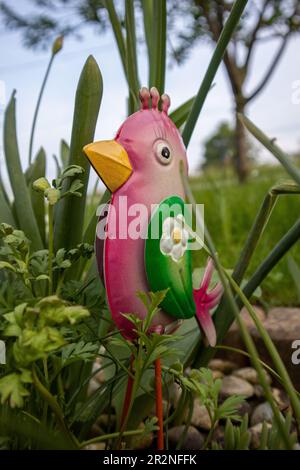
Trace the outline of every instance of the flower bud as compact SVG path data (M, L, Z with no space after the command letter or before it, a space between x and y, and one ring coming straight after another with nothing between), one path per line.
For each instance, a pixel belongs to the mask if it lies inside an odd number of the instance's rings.
M55 205L58 201L60 198L60 192L58 189L52 188L50 188L45 191L45 196L47 199L50 205Z
M52 47L52 54L55 55L62 49L63 45L63 36L58 36L55 40Z
M43 192L43 193L48 189L50 188L50 185L47 179L43 177L40 178L34 181L32 185L33 189L39 192Z

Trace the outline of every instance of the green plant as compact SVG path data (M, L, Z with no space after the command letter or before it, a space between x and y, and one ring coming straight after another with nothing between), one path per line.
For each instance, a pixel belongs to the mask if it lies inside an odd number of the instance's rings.
M41 149L28 169L23 173L17 141L15 108L16 102L14 92L5 113L4 132L5 157L14 199L8 197L3 180L0 186L0 334L7 342L8 362L1 370L0 384L1 406L0 431L6 445L18 448L42 448L49 445L54 434L62 436L63 448L81 448L93 443L105 441L107 446L114 447L129 437L156 430L156 419L145 422L145 431L137 428L150 412L154 401L152 373L154 360L163 356L163 376L166 384L176 381L182 386L183 392L178 408L165 424L180 421L187 408L191 419L192 399L196 393L207 409L213 424L204 448L213 447L213 431L220 420L239 419L236 410L242 398L232 397L219 404L220 383L206 367L215 351L202 342L193 319L185 322L175 335L146 334L165 292L138 294L148 310L147 318L140 322L130 311L126 314L128 320L134 323L137 334L136 343L127 341L114 329L105 300L105 293L97 274L92 245L96 226L95 207L98 196L95 189L90 209L87 196L89 165L82 152L83 146L93 140L96 123L102 97L102 80L100 71L94 59L89 57L84 66L77 88L70 147L62 142L56 179L50 184L45 175L46 153ZM252 308L249 299L273 268L299 239L300 231L299 219L285 234L263 260L241 289L250 261L254 256L279 195L299 196L299 171L291 163L286 155L243 117L245 124L278 159L296 182L274 185L268 192L258 212L233 272L224 268L207 229L205 250L212 257L224 288L223 300L213 316L220 343L233 320L237 320L250 358L257 371L266 396L272 408L280 446L291 449L290 427L284 422L270 391L255 345L238 313L244 304L256 324L273 360L275 372L289 395L298 426L300 417L300 402L278 353ZM196 97L183 104L170 115L181 130L184 141L188 144L222 58L247 1L237 0L227 21ZM118 46L129 89L128 112L137 109L139 82L136 47L135 6L133 1L126 1L125 27L121 24L112 1L106 1L105 5ZM164 92L166 35L166 3L162 0L155 11L147 0L142 3L150 69L150 82ZM246 447L248 436L244 420L239 433L227 422L227 447ZM111 415L113 409L117 417L115 430L109 421L106 433L91 438L91 431L99 416L105 412ZM133 380L133 393L122 425L121 420L125 383L128 376ZM105 379L92 394L88 394L88 385L99 370L105 375ZM188 199L194 201L189 181L183 175L183 181ZM11 429L17 436L15 442L10 441ZM188 377L184 370L190 364L192 371ZM92 367L95 360L99 360L97 371ZM21 407L21 415L11 408ZM274 446L278 437L270 437ZM130 367L129 354L134 358ZM110 198L107 191L102 199ZM17 424L13 429L10 418ZM37 109L42 98L40 93ZM176 340L176 349L171 347Z

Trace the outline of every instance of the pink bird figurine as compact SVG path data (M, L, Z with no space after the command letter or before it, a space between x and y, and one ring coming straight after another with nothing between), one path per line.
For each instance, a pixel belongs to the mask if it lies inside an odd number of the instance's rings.
M84 147L84 151L97 174L112 194L105 221L105 241L96 237L96 254L99 272L103 276L106 289L108 304L114 321L121 333L128 339L134 339L135 335L132 323L121 313L132 313L143 320L147 314L145 306L137 295L137 292L168 290L161 304L161 309L153 319L149 332L168 333L176 330L182 320L195 316L201 329L211 346L216 345L216 334L210 311L219 303L223 287L219 284L209 291L213 268L213 261L209 260L199 289L193 289L191 264L190 235L186 227L186 213L184 209L185 194L180 171L182 164L186 174L188 170L186 150L178 130L168 115L170 104L170 97L164 93L160 98L158 90L154 87L149 90L143 86L140 92L141 109L126 119L119 129L114 140L94 142ZM164 449L161 401L162 394L160 359L155 362L158 426L158 449ZM125 401L127 403L131 392L132 382L129 378ZM135 222L138 212L140 216L138 231ZM165 208L170 208L171 212L165 213ZM134 236L129 231L135 227Z

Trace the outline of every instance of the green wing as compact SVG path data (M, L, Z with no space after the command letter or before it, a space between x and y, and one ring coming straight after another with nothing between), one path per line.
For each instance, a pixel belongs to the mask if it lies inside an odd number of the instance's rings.
M150 288L152 292L168 289L167 294L161 305L162 309L172 316L179 318L189 318L195 315L195 306L193 298L192 276L191 263L191 253L187 248L181 257L176 262L170 254L164 254L161 248L161 240L163 235L164 223L166 220L175 219L179 214L184 215L188 224L186 210L184 214L184 202L179 196L171 196L160 203L153 213L148 228L148 236L145 243L145 264L147 277Z

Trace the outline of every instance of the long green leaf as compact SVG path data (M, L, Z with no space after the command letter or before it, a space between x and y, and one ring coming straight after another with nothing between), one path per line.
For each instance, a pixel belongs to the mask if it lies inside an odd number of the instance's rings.
M150 81L149 86L155 86L161 94L164 92L165 82L166 56L166 33L167 23L166 4L166 0L156 0L153 10L152 19L152 46L153 50L150 67Z
M29 191L27 187L26 180L22 170L18 147L16 129L16 106L15 91L14 91L5 112L4 125L4 148L7 168L15 200L15 208L20 227L31 241L32 250L37 250L42 249L43 246L42 241L34 214Z
M172 121L173 121L177 128L180 128L185 122L190 112L194 102L195 98L195 96L185 102L173 111L171 112L169 116Z
M15 227L16 226L14 218L9 204L6 198L5 194L3 190L2 182L1 180L0 189L0 223L4 222Z
M257 288L287 252L300 240L300 218L276 245L265 259L259 266L250 278L243 290L243 292L248 299L250 298ZM214 316L214 321L218 337L218 343L221 343L223 339L234 319L233 316L228 308L227 302L221 302ZM201 346L198 352L195 366L198 367L206 365L213 356L215 352L213 348L205 348ZM239 308L243 306L242 302L237 301Z
M283 440L287 448L290 448L290 444L286 430L283 425L280 413L277 406L274 401L270 387L266 379L262 365L261 365L257 350L253 341L246 327L242 318L239 314L239 308L231 290L227 282L227 278L230 277L222 266L220 262L211 237L206 226L206 239L209 250L224 289L224 294L228 302L228 306L231 314L233 314L238 324L245 344L251 357L251 361L256 370L265 395L272 408L274 416ZM198 220L203 222L201 214L199 212L189 185L189 183L186 175L182 171L182 179L187 197L192 204Z
M183 131L183 140L186 146L189 144L193 132L200 113L219 66L223 58L225 51L242 14L247 4L247 0L236 0L229 16L222 31L210 62L196 97L192 108Z
M125 42L124 37L122 31L121 24L116 11L113 0L104 0L104 5L108 12L109 17L118 48L119 53L124 72L126 79L127 77L127 62L126 57L127 55Z
M46 156L45 152L43 148L41 148L38 153L35 160L31 166L27 181L30 193L32 205L39 230L43 242L45 245L45 201L44 196L36 191L32 187L32 183L36 180L41 177L45 177L46 167Z
M251 134L264 145L264 147L272 153L282 165L285 169L296 182L300 185L300 172L298 168L291 162L291 157L280 149L274 142L274 141L266 136L250 119L243 115L239 113L239 118Z
M126 0L125 3L126 7L125 14L126 34L127 64L126 64L129 89L129 114L137 110L139 101L138 100L139 88L138 69L137 60L136 41L135 22L134 5L133 0Z
M153 12L153 0L141 0L141 4L143 13L144 33L147 47L148 59L149 77L148 84L151 88L151 78L153 62L153 51L154 53L152 42L152 34Z
M88 184L90 167L89 163L82 150L85 145L93 141L97 119L102 97L103 87L101 73L95 59L90 55L83 68L78 85L76 94L70 150L69 165L78 165L84 168L85 172L81 176L81 180L83 184L81 191L82 195L80 198L70 197L66 198L59 202L55 216L55 248L72 248L81 242L83 230L87 188ZM64 190L68 190L70 182L66 181Z

